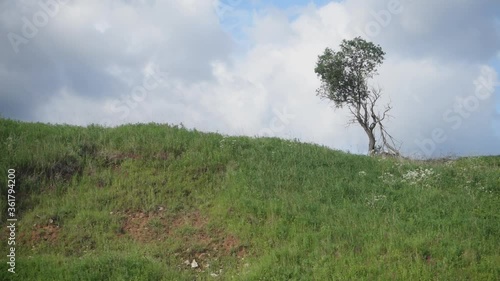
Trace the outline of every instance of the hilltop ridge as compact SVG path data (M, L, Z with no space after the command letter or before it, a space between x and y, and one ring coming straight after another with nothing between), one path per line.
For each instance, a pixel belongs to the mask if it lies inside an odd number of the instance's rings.
M492 280L500 278L500 215L500 156L461 158L451 161L416 161L354 155L320 146L275 138L234 137L196 131L165 124L136 124L109 128L93 125L85 127L31 123L0 119L0 133L2 194L7 195L7 170L15 169L16 227L16 275L9 273L6 261L0 268L0 280L217 280L446 280L455 279ZM7 218L7 201L5 195L0 204L2 218ZM1 234L0 243L7 246L8 232ZM7 222L2 219L2 228L6 229Z

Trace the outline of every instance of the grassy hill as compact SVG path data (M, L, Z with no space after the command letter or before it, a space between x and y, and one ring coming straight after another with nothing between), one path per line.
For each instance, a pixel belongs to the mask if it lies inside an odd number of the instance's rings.
M424 162L375 158L349 154L319 146L274 138L231 137L157 124L128 125L115 128L69 126L26 123L2 119L0 123L1 236L0 280L483 280L500 280L500 157L477 157L446 161ZM15 169L16 253L15 274L8 272L8 258L7 185L8 169Z

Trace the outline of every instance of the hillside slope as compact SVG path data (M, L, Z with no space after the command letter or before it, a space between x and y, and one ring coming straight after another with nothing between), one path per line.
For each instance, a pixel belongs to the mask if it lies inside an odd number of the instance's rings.
M114 128L68 126L27 123L0 119L0 174L2 198L0 202L2 222L0 280L382 280L500 280L500 157L480 157L428 163L375 158L349 154L314 145L272 138L231 137L194 131L167 125L151 124L128 125ZM15 169L15 243L15 274L8 272L8 257L7 186L8 169Z

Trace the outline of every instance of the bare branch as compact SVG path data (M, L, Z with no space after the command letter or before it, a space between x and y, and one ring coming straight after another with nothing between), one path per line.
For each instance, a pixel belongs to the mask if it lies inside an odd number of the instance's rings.
M370 116L373 122L370 126L370 129L374 129L378 124L379 128L381 146L380 144L378 153L388 153L394 155L399 155L399 148L395 148L397 147L396 141L393 136L388 133L383 123L385 119L390 117L389 112L392 108L389 102L384 108L384 112L376 112L376 102L380 99L382 90L380 87L372 87L370 93L367 98L368 103L369 101L370 112Z
M391 116L387 114L392 108L389 103L387 106L386 104L386 107L383 113L382 112L382 117L379 118L379 122L383 121L386 117L391 117ZM379 115L380 117L380 114Z
M346 125L346 127L357 123L361 124L359 110L358 112L354 111L354 110L351 106L347 106L348 109L351 113L353 117L354 118L350 119Z

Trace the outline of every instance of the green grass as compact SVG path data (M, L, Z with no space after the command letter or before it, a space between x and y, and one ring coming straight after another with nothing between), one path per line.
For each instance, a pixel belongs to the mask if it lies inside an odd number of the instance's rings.
M439 162L386 159L348 154L321 146L272 138L230 137L159 124L141 124L107 128L96 126L83 127L26 123L0 119L0 174L2 199L0 203L2 223L0 280L414 280L500 280L500 157L478 157ZM7 169L16 169L16 275L7 272ZM184 263L194 259L200 264L195 270Z

